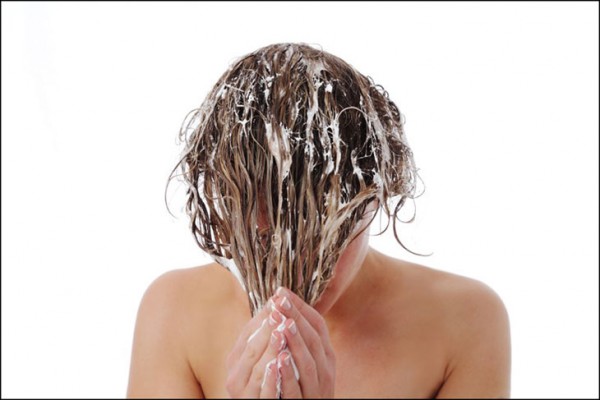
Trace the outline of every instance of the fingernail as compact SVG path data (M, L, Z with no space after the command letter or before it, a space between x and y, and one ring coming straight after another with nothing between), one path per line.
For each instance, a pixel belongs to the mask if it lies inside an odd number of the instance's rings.
M273 359L266 364L264 377L261 386L261 388L263 388L265 384L267 378L272 372L272 368L276 361L276 359Z
M271 362L267 364L267 370L268 374L270 374L274 372L275 368L276 359L274 359L270 361Z
M285 328L285 321L282 321L280 325L276 328L276 330L283 333L283 332Z
M272 373L273 372L273 368L272 368L276 361L276 359L273 359L267 363L266 366L266 375L268 375Z
M290 310L291 308L291 304L287 297L285 296L283 296L282 300L280 301L280 305L283 309L287 310Z
M281 296L283 296L285 293L285 291L283 287L279 287L276 291L276 295Z
M268 302L267 305L271 311L275 310L276 309L276 305L275 303L278 298L277 296L273 296Z
M287 328L292 335L295 335L297 332L297 327L294 320L290 319L289 321L286 321Z
M283 320L283 316L278 310L274 309L271 313L269 319L269 324L272 326L274 326L278 324Z
M299 381L299 372L292 357L290 352L286 349L286 350L282 351L283 355L283 363L287 366L292 365L294 371L294 375L297 381ZM281 360L278 360L278 368L281 368Z
M288 351L286 351L284 352L283 361L285 366L289 366L290 365L291 355Z
M285 338L283 335L282 337L280 333L276 333L279 331L273 331L271 335L270 341L271 345L275 346L276 342L279 341L279 343L276 347L276 350L279 351L285 347Z

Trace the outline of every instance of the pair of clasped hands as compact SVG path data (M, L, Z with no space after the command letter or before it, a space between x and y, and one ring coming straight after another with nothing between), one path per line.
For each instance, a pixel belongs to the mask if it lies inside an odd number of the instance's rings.
M236 398L332 398L334 393L335 369L335 357L325 320L317 311L289 290L284 288L279 288L262 309L245 326L227 359L228 376L226 382L226 388L230 396Z

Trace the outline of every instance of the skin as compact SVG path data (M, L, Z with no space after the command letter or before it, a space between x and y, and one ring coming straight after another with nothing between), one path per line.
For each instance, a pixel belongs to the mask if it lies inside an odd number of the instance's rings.
M132 354L127 397L275 397L277 369L281 373L283 397L396 397L428 398L510 397L510 333L507 312L498 295L482 282L389 257L368 246L368 228L346 248L336 266L333 280L314 309L287 290L282 290L252 319L245 294L231 273L215 263L199 267L168 272L152 283L144 295L138 312ZM299 371L300 379L296 379L288 357L292 357ZM277 330L282 314L287 318L282 332ZM281 350L284 341L290 354Z

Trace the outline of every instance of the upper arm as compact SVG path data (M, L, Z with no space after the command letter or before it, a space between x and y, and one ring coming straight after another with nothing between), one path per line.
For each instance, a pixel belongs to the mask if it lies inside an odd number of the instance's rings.
M451 310L448 314L448 320L453 349L447 371L445 382L437 393L437 398L506 398L510 396L510 382L511 352L509 319L503 302L495 292L484 284L474 281L469 281L462 289L462 293L454 298L450 303Z
M185 307L181 288L182 278L179 271L172 271L161 276L152 283L143 296L137 315L133 344L127 397L203 397L202 391L189 364L183 341L184 320L182 311Z

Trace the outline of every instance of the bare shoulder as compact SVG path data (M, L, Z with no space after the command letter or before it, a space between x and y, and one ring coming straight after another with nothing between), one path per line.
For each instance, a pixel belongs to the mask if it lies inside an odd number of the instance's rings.
M384 256L388 264L392 266L390 270L393 277L389 283L402 290L397 291L409 297L411 301L418 300L426 303L426 307L440 315L444 315L449 320L469 322L470 327L477 323L487 325L494 320L499 323L508 321L508 316L503 302L499 295L488 285L475 279L390 257Z
M167 294L174 295L184 301L194 298L196 305L208 302L215 304L215 300L227 298L238 294L239 285L232 274L223 267L216 263L212 263L204 265L190 268L172 270L158 277L150 286L145 296L154 294L159 296Z
M244 293L233 274L217 263L213 263L190 268L172 270L161 275L148 287L141 302L138 319L147 317L151 319L150 323L156 324L164 329L171 329L166 334L180 336L176 339L181 343L185 343L188 335L198 338L211 332L209 329L197 329L202 326L220 326L217 322L230 314L239 310L246 300ZM195 340L194 347L198 347L199 341ZM178 327L178 329L172 329L166 327Z
M232 274L216 263L212 263L201 266L189 268L172 270L161 275L152 282L144 293L138 312L138 319L147 317L151 319L150 323L158 324L168 322L172 326L184 326L193 320L209 318L213 312L219 312L219 308L231 303L231 299L239 297L239 286ZM175 329L169 334L178 334Z
M507 320L507 314L505 306L500 296L489 286L484 282L471 278L423 266L417 266L418 270L415 275L421 274L423 276L422 283L430 294L438 301L440 306L450 320L461 320L469 323L470 328L480 323L487 325L492 322L500 323Z
M488 285L478 280L424 266L390 258L390 262L394 264L398 281L406 291L409 299L406 304L412 304L435 319L435 327L443 334L439 336L447 351L448 364L446 370L445 382L438 393L438 397L508 397L510 393L510 366L511 360L509 317L504 303L498 294Z
M193 353L209 351L210 336L212 331L204 328L220 316L219 309L224 308L239 296L238 284L232 274L216 263L198 267L173 270L163 274L154 280L144 293L139 308L136 323L132 353L128 391L128 397L166 396L173 397L203 396L196 368L191 360Z

